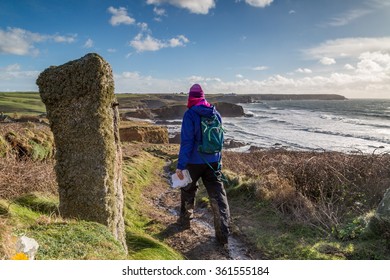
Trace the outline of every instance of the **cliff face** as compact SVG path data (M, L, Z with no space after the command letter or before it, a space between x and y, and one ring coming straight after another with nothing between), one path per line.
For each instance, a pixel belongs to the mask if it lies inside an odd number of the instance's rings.
M140 124L133 124L135 125L130 125L120 128L119 133L120 131L120 140L123 142L133 142L131 141L159 144L165 144L169 143L168 136L168 131L166 127L158 126L154 125Z
M186 111L186 107L188 96L187 94L117 94L123 119L131 118L152 119L154 118L166 120L171 119L181 119ZM347 100L344 96L333 94L210 94L206 96L208 102L216 106L222 116L231 117L239 117L245 115L242 107L236 104L245 103L261 102L268 100Z
M183 116L187 108L186 106L181 104L182 105L176 105L166 106L156 109L152 109L152 113L157 117L155 118L164 119L182 119ZM211 104L215 105L220 114L224 117L237 117L244 116L244 111L242 106L231 103L225 102L217 102Z
M236 104L243 103L249 103L266 100L346 100L345 96L334 94L236 94L232 93L230 94L207 94L206 97L209 102L213 104L219 102L224 102ZM174 105L179 105L186 106L188 95L186 94L116 94L120 104L120 108L127 109L144 108L157 109Z
M178 104L178 105L165 106L160 108L154 109L153 108L152 113L156 115L157 118L164 119L181 119L187 109L186 105L182 104Z
M230 103L224 102L218 102L214 104L219 113L223 116L221 117L237 117L244 116L245 114L242 106Z

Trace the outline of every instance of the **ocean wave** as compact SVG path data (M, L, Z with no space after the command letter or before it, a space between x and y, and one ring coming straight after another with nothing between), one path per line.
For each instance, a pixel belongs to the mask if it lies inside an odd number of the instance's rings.
M390 139L378 138L380 137L369 135L362 135L345 132L338 131L334 131L317 129L308 128L306 129L301 129L303 130L312 133L316 133L320 134L336 136L348 138L353 138L365 140L369 141L380 142L386 144L390 144Z
M268 121L269 123L284 124L293 125L293 124L288 122L284 120L276 119L272 119Z

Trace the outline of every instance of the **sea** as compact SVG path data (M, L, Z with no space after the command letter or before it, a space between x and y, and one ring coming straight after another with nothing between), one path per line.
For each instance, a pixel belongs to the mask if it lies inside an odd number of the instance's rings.
M390 99L381 100L377 99L351 99L347 100L328 101L318 100L303 100L263 101L256 103L238 104L243 107L246 117L222 118L225 130L225 139L240 142L244 145L234 150L246 152L253 147L268 149L274 148L301 151L335 151L347 153L390 153ZM180 132L180 120L174 120L168 127L169 134Z

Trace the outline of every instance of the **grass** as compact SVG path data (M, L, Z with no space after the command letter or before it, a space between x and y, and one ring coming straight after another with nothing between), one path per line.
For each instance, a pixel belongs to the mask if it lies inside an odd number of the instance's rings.
M102 259L106 260L125 259L140 259L144 260L153 259L161 260L172 259L184 259L181 255L155 237L156 228L160 225L151 222L147 215L146 203L143 194L153 181L158 181L156 170L161 170L165 160L143 151L135 145L127 144L131 146L124 148L131 152L125 158L123 167L124 177L126 240L129 251L127 255L105 226L91 222L62 219L58 214L58 197L56 189L47 188L34 179L41 172L53 172L53 161L41 162L28 157L21 161L13 157L5 157L7 164L0 166L0 173L5 176L0 177L3 190L0 194L1 198L0 203L0 259L9 259L16 254L15 249L15 244L19 236L26 235L37 240L40 246L36 259L46 260L51 259ZM13 181L12 191L6 191L10 186L11 178L27 178L27 181L22 179ZM49 176L44 183L56 185L54 177Z
M18 237L24 235L36 239L40 247L35 259L45 260L66 259L126 259L126 255L120 243L114 239L112 235L105 226L91 222L68 220L63 220L56 214L58 205L58 198L52 195L33 193L35 194L25 195L11 201L2 200L0 204L1 205L3 222L6 229L1 232L1 239L3 247L0 251L0 259L9 259L16 254L15 245Z
M156 228L158 225L151 221L147 214L148 210L148 205L144 198L144 193L147 187L153 186L153 181L158 181L162 179L156 174L155 170L162 170L165 163L162 159L154 156L144 151L139 154L125 159L124 175L126 179L124 191L125 197L125 212L126 238L129 251L132 259L155 259L157 260L182 259L183 257L165 244L154 237L158 231ZM127 149L135 149L134 145L128 145Z
M0 92L0 111L7 115L16 114L36 114L34 115L45 113L46 110L44 105L40 98L39 93L35 92Z
M27 234L37 240L38 244L40 244L40 248L36 258L51 260L59 259L82 260L100 259L107 260L126 259L126 253L121 245L103 225L97 223L81 221L68 221L64 222L57 222L45 224L38 224L33 226L28 229Z

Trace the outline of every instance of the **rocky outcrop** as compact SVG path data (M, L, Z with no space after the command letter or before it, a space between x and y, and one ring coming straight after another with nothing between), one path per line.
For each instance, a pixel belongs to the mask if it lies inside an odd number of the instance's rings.
M239 148L247 145L249 144L245 144L247 143L241 141L237 141L233 139L226 139L224 143L224 149L228 149Z
M119 137L119 114L116 99L114 93L114 81L111 67L103 58L96 54L89 54L81 58L56 67L52 66L41 73L37 80L41 97L46 107L47 114L54 137L56 149L56 172L59 188L60 203L59 210L62 217L75 218L98 222L107 226L116 238L126 247L123 212L122 169L122 155Z
M169 106L165 106L160 108L150 110L155 114L156 118L165 119L182 119L183 116L187 108L185 105L173 105ZM213 104L223 117L237 117L244 116L245 114L242 106L230 103L224 102L217 102Z
M133 142L131 141L150 143L161 144L165 144L169 143L168 136L168 131L166 127L159 126L153 125L131 125L133 126L121 127L120 130L120 137L122 142Z
M214 104L216 107L216 108L223 118L224 117L237 117L244 116L245 114L242 106L230 103L224 102L218 102Z
M124 120L131 118L148 119L153 119L154 117L150 109L131 109L121 114L121 119Z
M165 106L160 108L154 109L152 109L152 114L153 112L156 116L156 118L165 119L182 119L187 108L185 105L181 104L179 105Z

